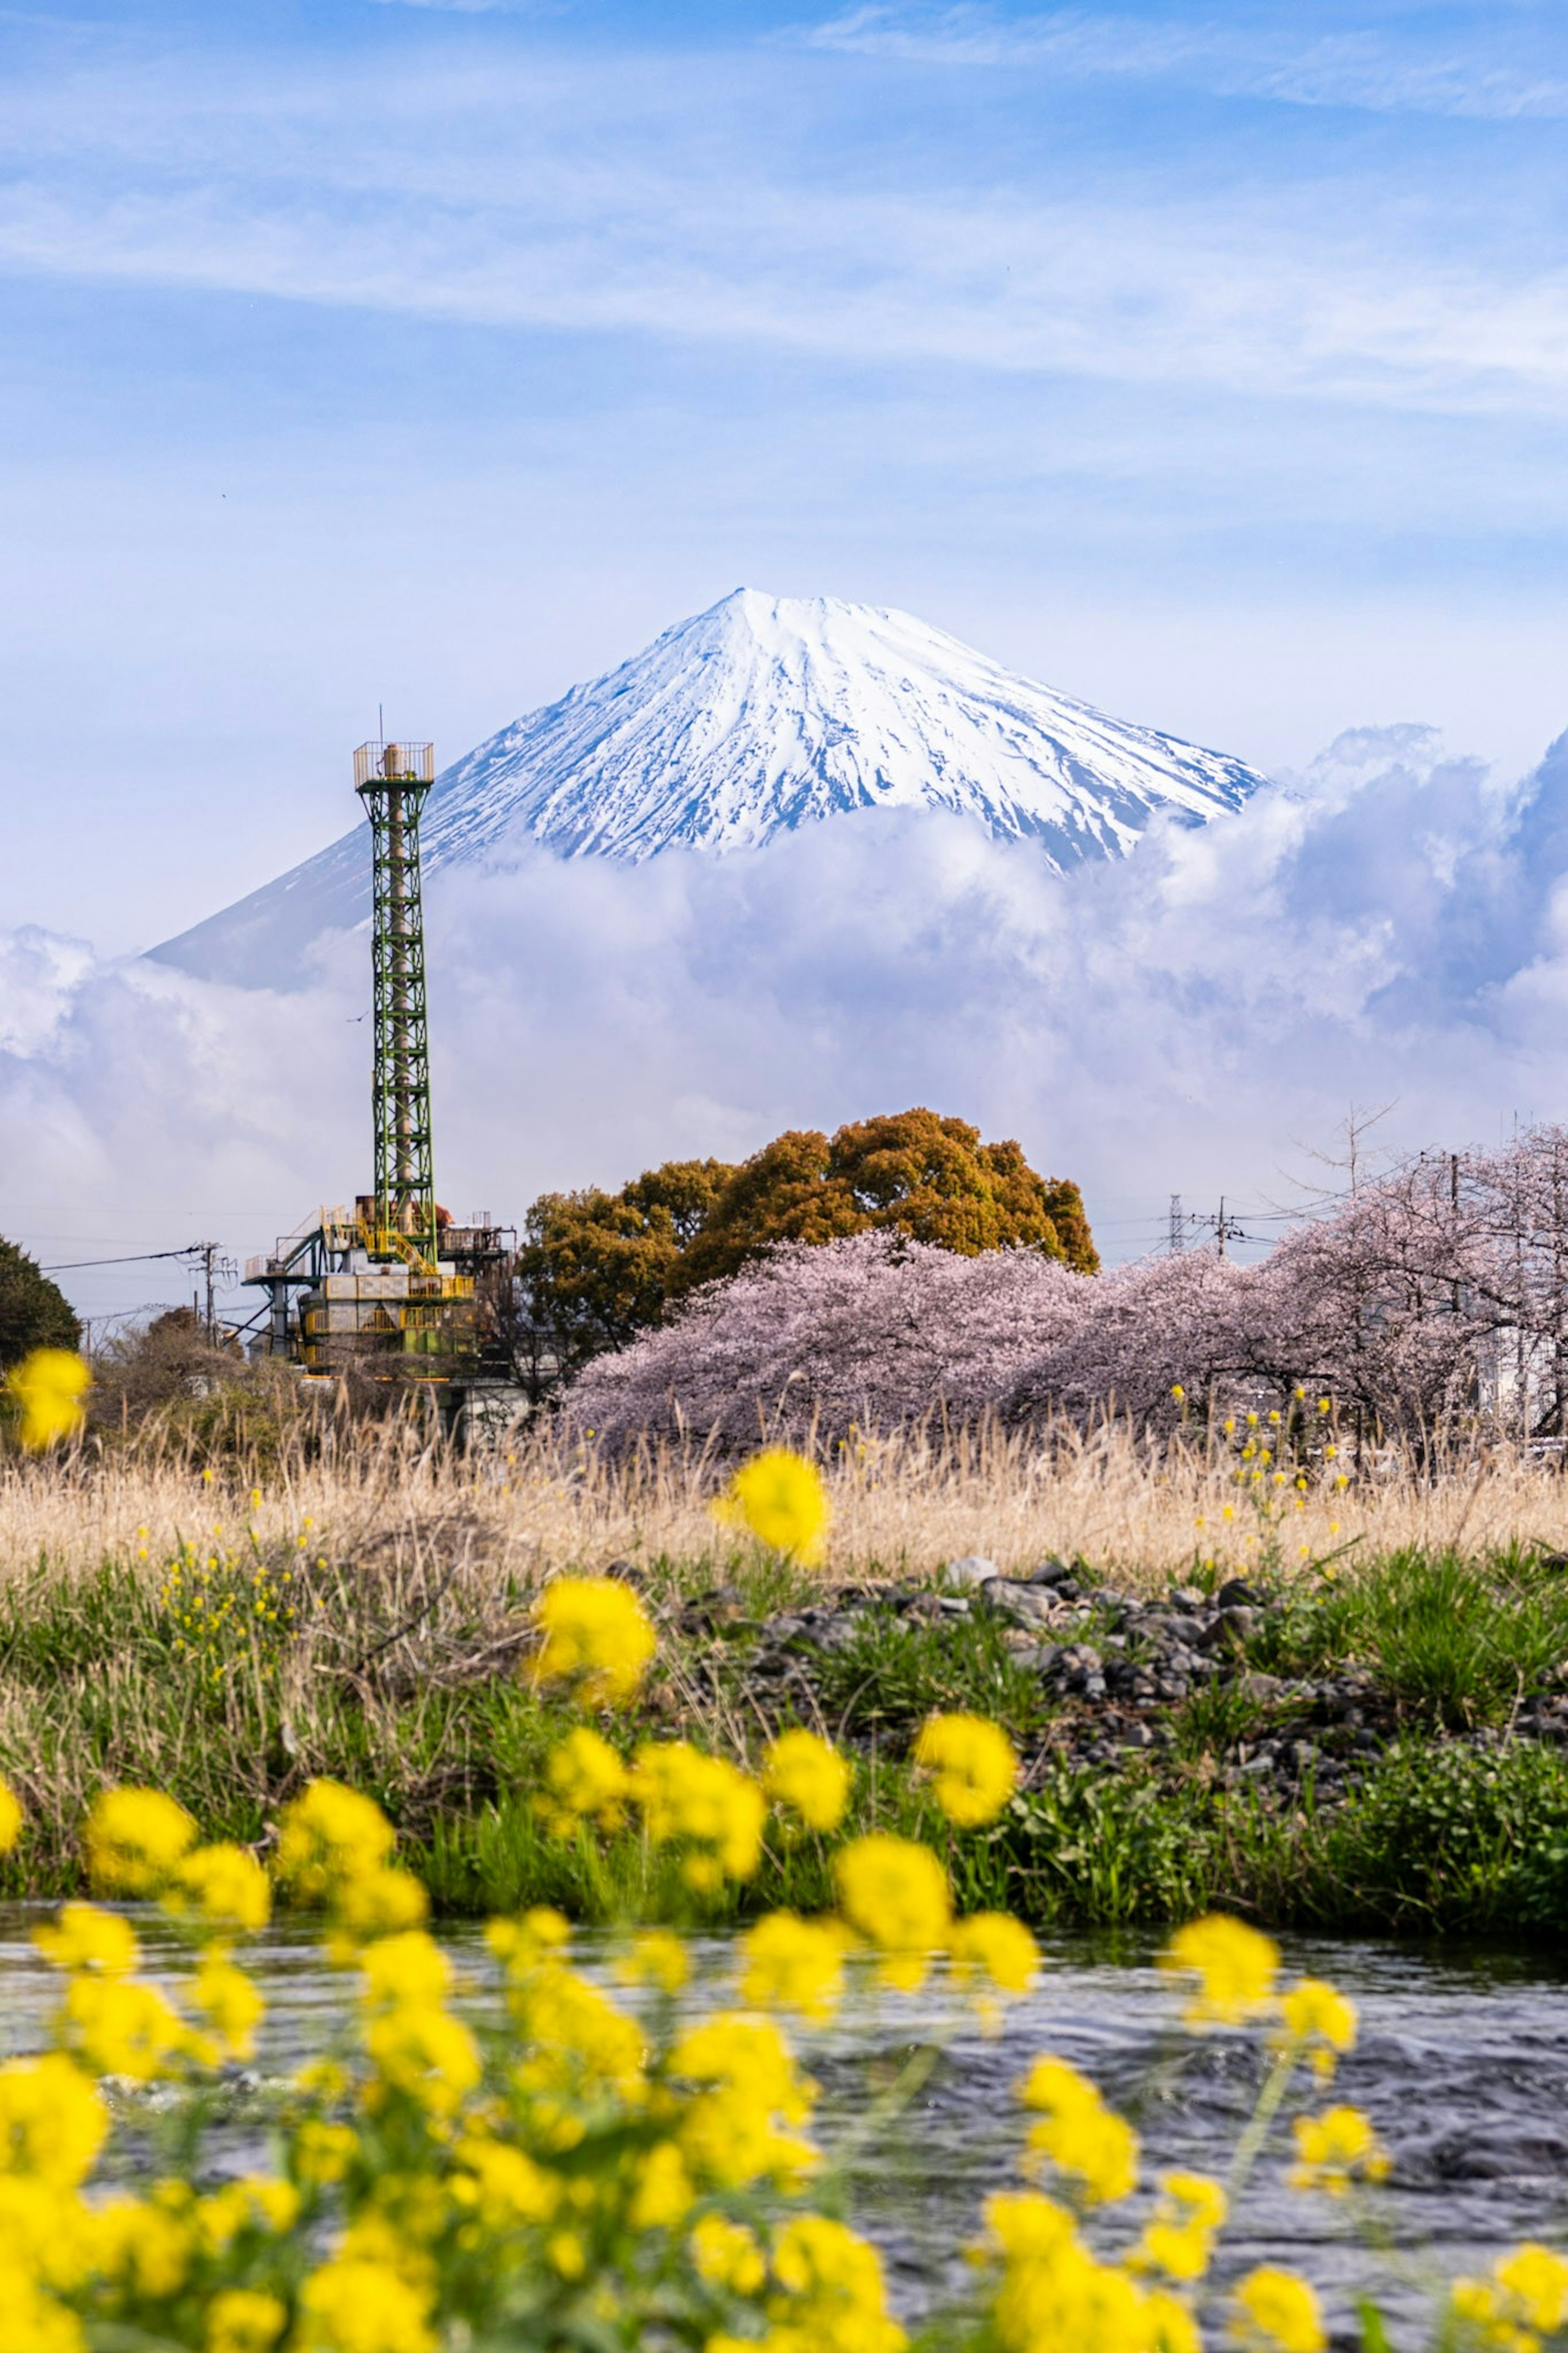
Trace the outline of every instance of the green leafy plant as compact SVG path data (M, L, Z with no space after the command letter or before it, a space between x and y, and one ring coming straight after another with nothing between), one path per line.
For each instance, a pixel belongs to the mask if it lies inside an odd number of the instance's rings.
M984 1614L931 1621L887 1609L866 1612L847 1644L822 1654L816 1675L825 1714L844 1734L907 1736L935 1710L962 1709L993 1716L1018 1738L1040 1730L1052 1713L1043 1695L1037 1672L1010 1645L1003 1620Z
M1276 1614L1249 1650L1257 1663L1287 1672L1320 1673L1348 1659L1365 1661L1387 1693L1417 1717L1456 1727L1500 1722L1523 1694L1568 1660L1568 1591L1518 1551L1487 1560L1407 1549L1362 1563L1308 1599Z

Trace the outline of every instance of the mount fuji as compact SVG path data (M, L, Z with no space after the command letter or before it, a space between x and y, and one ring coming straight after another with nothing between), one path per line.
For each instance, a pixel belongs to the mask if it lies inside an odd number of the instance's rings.
M939 629L900 612L826 598L778 598L740 588L608 673L506 727L439 775L422 827L426 874L455 865L505 868L535 844L563 858L599 857L635 863L676 849L715 854L760 849L779 835L821 820L877 809L936 810L968 818L996 838L1028 840L1057 872L1125 855L1158 818L1195 825L1237 809L1268 780L1237 760L1113 718L1014 673ZM370 835L363 824L314 858L150 953L205 978L278 987L312 939L363 923L370 913Z

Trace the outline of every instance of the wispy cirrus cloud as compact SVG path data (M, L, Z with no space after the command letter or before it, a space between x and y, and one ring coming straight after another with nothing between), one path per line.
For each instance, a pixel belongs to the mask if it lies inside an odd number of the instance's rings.
M567 14L572 0L375 0L375 5L459 15L517 15L533 16L556 16Z
M1139 16L1069 10L1019 16L981 4L940 7L875 5L854 7L798 33L810 47L949 67L1030 67L1062 77L1176 80L1217 95L1268 100L1289 105L1498 121L1568 118L1568 74L1500 54L1495 19L1479 37L1447 41L1359 30L1313 36L1302 14L1279 29L1217 18L1184 24Z
M0 266L116 284L226 291L458 322L777 347L861 364L935 364L1443 411L1556 413L1568 388L1568 274L1552 250L1489 239L1467 191L1397 206L1355 173L1225 176L1163 191L1158 203L1125 172L1086 187L1050 168L984 179L957 161L918 183L871 139L850 174L825 174L811 138L770 135L770 60L588 62L542 52L479 69L374 58L328 79L298 67L222 79L168 60L129 76L84 66L43 90L15 82L0 111L9 174L0 194ZM887 10L859 11L828 28L839 41L908 38ZM1088 56L1103 34L1088 21L1043 19L1056 32L1008 34ZM947 14L961 47L1003 39L973 12Z

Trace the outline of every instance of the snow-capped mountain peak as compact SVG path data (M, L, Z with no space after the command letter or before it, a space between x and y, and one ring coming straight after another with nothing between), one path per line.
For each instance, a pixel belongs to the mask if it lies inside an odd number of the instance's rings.
M1237 808L1266 780L1238 761L1122 722L1021 677L911 615L826 597L780 598L744 587L670 629L618 668L504 728L438 776L423 823L426 871L458 862L503 867L532 843L567 858L595 855L635 863L676 848L718 854L761 849L777 835L819 820L877 808L941 810L968 818L996 837L1031 839L1058 871L1124 854L1161 814L1196 824ZM368 911L369 839L363 825L318 857L153 953L213 977L258 978L270 935L286 929L294 952L317 933L362 922Z
M754 848L808 821L870 807L934 807L972 817L995 835L1034 835L1059 867L1124 851L1162 807L1201 820L1238 806L1261 779L1238 763L1103 717L1087 706L1023 679L911 615L827 598L777 598L744 587L668 631L643 653L495 736L446 773L432 800L425 832L433 863L531 836L567 856L599 854L637 861L675 846L721 852Z

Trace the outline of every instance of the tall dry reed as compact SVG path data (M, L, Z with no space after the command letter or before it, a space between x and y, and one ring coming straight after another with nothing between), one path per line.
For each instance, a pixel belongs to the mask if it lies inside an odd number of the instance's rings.
M824 1582L932 1572L952 1558L979 1552L1016 1571L1051 1554L1078 1556L1124 1584L1146 1587L1209 1562L1226 1571L1266 1561L1282 1572L1345 1549L1381 1553L1409 1546L1483 1551L1518 1541L1568 1549L1568 1481L1552 1466L1497 1446L1434 1472L1389 1457L1338 1489L1319 1472L1304 1495L1242 1486L1232 1461L1209 1459L1202 1446L1153 1449L1118 1426L1084 1437L1064 1429L1049 1437L990 1427L973 1431L920 1430L835 1451L825 1465L834 1514ZM0 1577L45 1570L68 1579L93 1574L106 1559L158 1572L183 1544L286 1543L338 1566L387 1549L426 1555L456 1545L499 1580L527 1584L560 1568L601 1569L615 1560L681 1562L689 1576L721 1573L736 1542L710 1514L719 1469L700 1450L656 1449L611 1463L542 1430L496 1451L457 1455L399 1428L340 1430L321 1452L286 1452L259 1474L243 1466L205 1472L174 1449L0 1461Z

